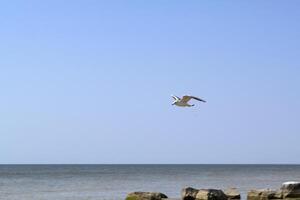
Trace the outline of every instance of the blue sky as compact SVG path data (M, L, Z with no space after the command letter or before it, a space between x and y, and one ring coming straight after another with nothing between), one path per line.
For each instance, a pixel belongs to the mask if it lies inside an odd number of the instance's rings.
M8 1L0 3L0 87L1 91L0 106L0 163L199 163L300 163L300 100L300 61L300 25L300 1L285 1ZM204 98L207 102L188 109L171 106L171 94L179 95L190 94Z

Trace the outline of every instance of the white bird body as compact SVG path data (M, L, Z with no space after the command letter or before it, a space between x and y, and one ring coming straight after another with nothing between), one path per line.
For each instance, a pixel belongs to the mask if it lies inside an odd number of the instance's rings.
M178 97L174 95L172 95L172 96L174 100L175 101L171 104L174 105L182 107L191 107L195 105L193 104L188 104L188 102L192 99L193 99L203 102L207 102L204 100L194 96L190 96L186 95L181 98Z

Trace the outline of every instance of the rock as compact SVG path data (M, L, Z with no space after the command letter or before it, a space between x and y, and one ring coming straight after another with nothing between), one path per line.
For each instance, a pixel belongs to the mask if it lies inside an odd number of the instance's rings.
M236 188L232 188L225 190L225 192L224 192L228 199L233 199L231 200L236 199L241 199L241 196L239 192Z
M194 189L194 188L189 187L187 188L183 188L181 192L181 194L182 200L195 200L196 198L196 196L199 191L198 189Z
M229 199L227 197L222 190L210 189L202 189L200 190L199 190L196 196L196 200L225 200Z
M126 198L126 200L161 200L165 198L168 198L165 194L152 192L134 192L129 194L128 194Z
M274 190L276 191L272 191L274 192L271 197L271 199L283 199L282 193L281 190Z
M165 200L182 200L179 198L168 198L166 199L162 199Z
M283 199L282 191L280 190L276 190L274 196L273 195L272 199Z
M248 192L247 196L247 200L262 200L277 199L281 199L281 193L277 191L268 189L262 189L260 190L252 190Z
M182 200L225 200L229 199L227 197L222 190L210 189L200 189L200 190L189 187L183 189L181 194L182 196Z
M286 182L282 184L281 190L283 198L300 198L300 182Z

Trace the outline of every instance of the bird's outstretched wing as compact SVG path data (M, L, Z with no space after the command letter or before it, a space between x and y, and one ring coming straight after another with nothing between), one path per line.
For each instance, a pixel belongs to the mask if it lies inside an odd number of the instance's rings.
M200 98L193 96L190 97L192 98L199 101L203 102L207 102L206 101Z
M175 101L180 100L180 98L174 95L171 95L172 97Z
M206 102L205 100L198 98L199 97L185 95L184 97L183 95L182 102L187 103L189 100L194 99L199 101Z

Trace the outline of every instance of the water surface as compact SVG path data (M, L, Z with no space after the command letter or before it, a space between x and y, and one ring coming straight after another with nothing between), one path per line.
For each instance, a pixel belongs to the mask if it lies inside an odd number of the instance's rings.
M300 182L300 165L0 165L0 199L3 200L95 200L119 200L124 199L127 193L135 191L157 191L162 192L171 197L180 197L180 191L183 187L190 186L197 188L219 188L223 189L231 187L235 187L239 189L244 199L246 192L251 189L256 188L279 188L282 182L294 180Z

